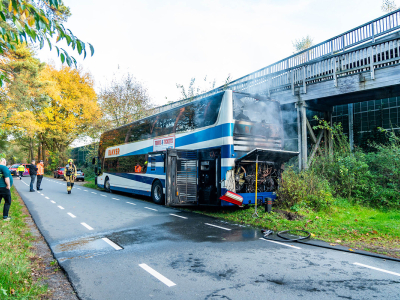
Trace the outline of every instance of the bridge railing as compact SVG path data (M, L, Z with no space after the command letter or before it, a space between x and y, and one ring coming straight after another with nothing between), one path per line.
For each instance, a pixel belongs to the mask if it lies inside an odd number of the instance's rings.
M226 86L219 87L190 99L183 100L167 105L156 108L154 113L166 110L170 108L178 106L186 102L206 97L214 94L228 87L229 88L235 90L251 89L252 86L258 86L264 82L269 90L279 86L293 85L318 72L318 66L326 68L328 73L328 64L330 64L330 72L334 73L333 59L329 61L329 57L337 56L363 43L374 42L376 38L393 32L400 29L400 9L396 10L330 39L295 54L231 82ZM319 63L315 64L316 59L319 61L326 60L325 65ZM363 55L367 55L365 51Z

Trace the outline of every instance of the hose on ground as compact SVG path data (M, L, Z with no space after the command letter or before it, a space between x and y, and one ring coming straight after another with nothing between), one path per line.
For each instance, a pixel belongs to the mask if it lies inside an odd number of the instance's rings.
M277 233L277 236L282 239L282 242L294 242L309 239L311 235L311 233L309 232L304 230L300 230L296 229L297 230L289 230L281 231ZM269 239L268 236L274 233L272 230L268 230L262 229L261 231L263 234L265 239ZM285 234L289 236L296 236L296 238L292 238L285 236ZM295 234L301 232L304 235Z

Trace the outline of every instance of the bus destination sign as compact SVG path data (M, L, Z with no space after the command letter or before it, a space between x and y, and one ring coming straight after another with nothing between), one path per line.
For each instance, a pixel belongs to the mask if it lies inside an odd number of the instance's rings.
M169 148L175 148L175 136L169 136L165 137L159 138L153 140L153 150L154 152L159 151L163 151Z

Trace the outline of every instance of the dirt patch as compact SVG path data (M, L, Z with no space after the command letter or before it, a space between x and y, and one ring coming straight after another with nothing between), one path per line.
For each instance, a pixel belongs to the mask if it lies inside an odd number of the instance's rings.
M300 215L299 214L295 212L291 212L278 209L274 209L274 212L278 213L288 220L300 220L304 219L304 216Z
M22 211L27 216L24 221L29 228L32 235L35 239L32 243L33 246L31 251L36 254L31 260L36 263L37 267L33 275L36 280L42 277L42 283L48 285L49 294L42 297L42 299L72 300L79 300L67 278L66 274L61 270L53 256L50 249L35 224L29 212L20 196L18 194L18 201L23 205Z

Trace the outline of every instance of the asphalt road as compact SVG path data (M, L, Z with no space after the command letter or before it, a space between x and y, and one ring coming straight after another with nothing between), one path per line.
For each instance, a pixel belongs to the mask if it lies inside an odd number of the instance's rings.
M96 191L75 185L71 195L67 195L65 181L47 178L43 180L41 192L29 192L29 178L25 177L22 181L15 179L14 184L60 264L65 269L80 299L275 299L400 299L400 263L381 259L299 244L276 243L263 239L258 229L228 223L212 218L161 206L129 196Z

